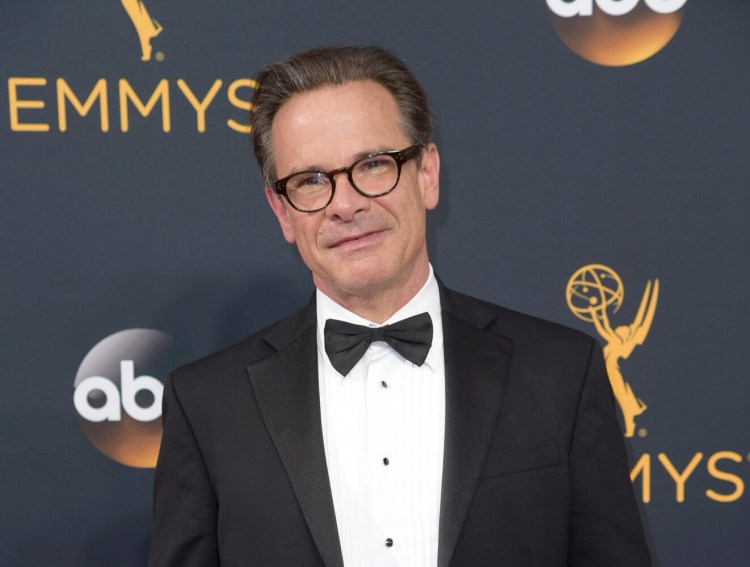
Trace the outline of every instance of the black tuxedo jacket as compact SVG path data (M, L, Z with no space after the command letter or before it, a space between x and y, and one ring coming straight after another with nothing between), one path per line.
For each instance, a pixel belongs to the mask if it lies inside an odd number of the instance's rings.
M446 382L445 445L439 532L439 567L526 566L640 567L651 564L626 466L626 456L600 348L593 339L575 331L458 294L441 286ZM322 438L317 370L315 305L313 301L301 311L231 347L177 370L166 383L164 395L164 434L155 479L155 523L149 561L150 567L343 566Z

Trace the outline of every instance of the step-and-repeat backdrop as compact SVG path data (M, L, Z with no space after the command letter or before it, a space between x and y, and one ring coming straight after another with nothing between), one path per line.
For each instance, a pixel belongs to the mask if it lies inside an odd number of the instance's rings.
M312 292L309 274L282 237L266 203L246 134L254 74L267 62L321 44L381 44L403 56L431 95L443 164L442 201L430 218L429 245L434 267L448 285L473 295L587 331L602 340L611 380L629 392L617 400L631 461L631 474L657 566L741 566L750 562L750 401L748 292L750 241L750 5L740 0L514 0L496 2L354 1L41 0L5 4L0 19L0 246L1 256L0 395L0 564L11 566L144 566L151 526L151 482L159 446L162 382L169 369L237 340L299 307Z

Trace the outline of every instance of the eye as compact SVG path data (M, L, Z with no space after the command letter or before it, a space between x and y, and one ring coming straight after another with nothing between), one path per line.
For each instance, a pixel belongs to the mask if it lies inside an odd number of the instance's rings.
M358 163L355 169L355 174L360 175L374 175L384 173L394 169L396 165L395 161L391 156L385 155L377 155L367 158L366 158Z
M290 179L287 183L287 188L296 191L308 191L328 187L329 183L329 180L325 174L321 172L301 172Z
M302 185L318 185L322 184L326 182L325 178L319 174L311 175L305 177L302 181Z
M376 156L365 160L364 165L365 169L376 169L380 168L387 167L392 160L386 156Z

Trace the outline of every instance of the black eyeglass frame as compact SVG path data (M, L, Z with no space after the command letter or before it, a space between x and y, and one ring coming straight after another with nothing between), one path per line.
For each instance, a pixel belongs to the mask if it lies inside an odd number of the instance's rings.
M301 212L317 212L326 208L334 198L336 186L335 177L341 173L346 173L350 184L359 194L369 198L380 197L393 191L399 184L402 165L408 161L417 157L421 154L422 144L415 144L404 149L379 152L362 157L349 166L335 169L328 172L316 170L299 171L273 182L274 189L278 195L282 195L293 208ZM358 188L354 182L352 173L355 168L361 161L383 155L391 156L397 164L397 174L395 182L389 190L374 194L365 192ZM321 174L327 177L331 184L331 191L328 201L321 207L308 210L299 208L288 196L286 185L291 178L304 173L312 173Z

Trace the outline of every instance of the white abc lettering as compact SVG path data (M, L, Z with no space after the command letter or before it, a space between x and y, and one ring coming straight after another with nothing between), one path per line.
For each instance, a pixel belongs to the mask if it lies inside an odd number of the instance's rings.
M620 16L628 13L632 11L638 3L638 0L546 0L547 5L552 12L561 17L588 16L592 15L594 2L605 13L612 16ZM667 14L675 12L684 6L687 0L644 0L647 5L653 12L661 14Z
M150 376L145 376L134 377L134 365L132 360L121 360L121 373L122 405L126 412L133 418L139 421L147 422L158 418L161 414L163 390L163 386L157 379ZM153 402L149 407L145 408L140 407L136 402L135 396L139 390L145 390L150 391L154 398Z
M628 13L633 10L638 3L639 0L596 0L598 7L605 13L612 16L620 16Z
M95 376L88 378L81 382L74 392L74 405L79 414L85 419L92 422L113 421L120 421L121 417L120 400L120 395L114 383L110 380L103 377ZM91 392L96 390L101 391L105 396L106 402L102 407L96 408L92 407L88 401L88 396Z
M675 12L680 9L686 4L687 0L645 0L645 2L652 11L662 14L667 14Z
M569 2L564 0L546 0L548 6L551 11L561 17L586 16L592 15L593 9L593 0L574 0Z
M134 364L132 360L122 360L120 363L122 396L113 382L106 378L98 376L89 377L81 382L74 392L74 405L79 414L85 419L92 422L113 421L121 421L121 403L127 414L137 421L148 422L158 418L161 414L163 391L163 386L157 379L150 376L134 377ZM136 394L142 390L148 390L153 396L154 400L149 407L143 408L136 403ZM106 401L102 407L95 408L90 405L88 398L90 393L98 390L104 394Z

